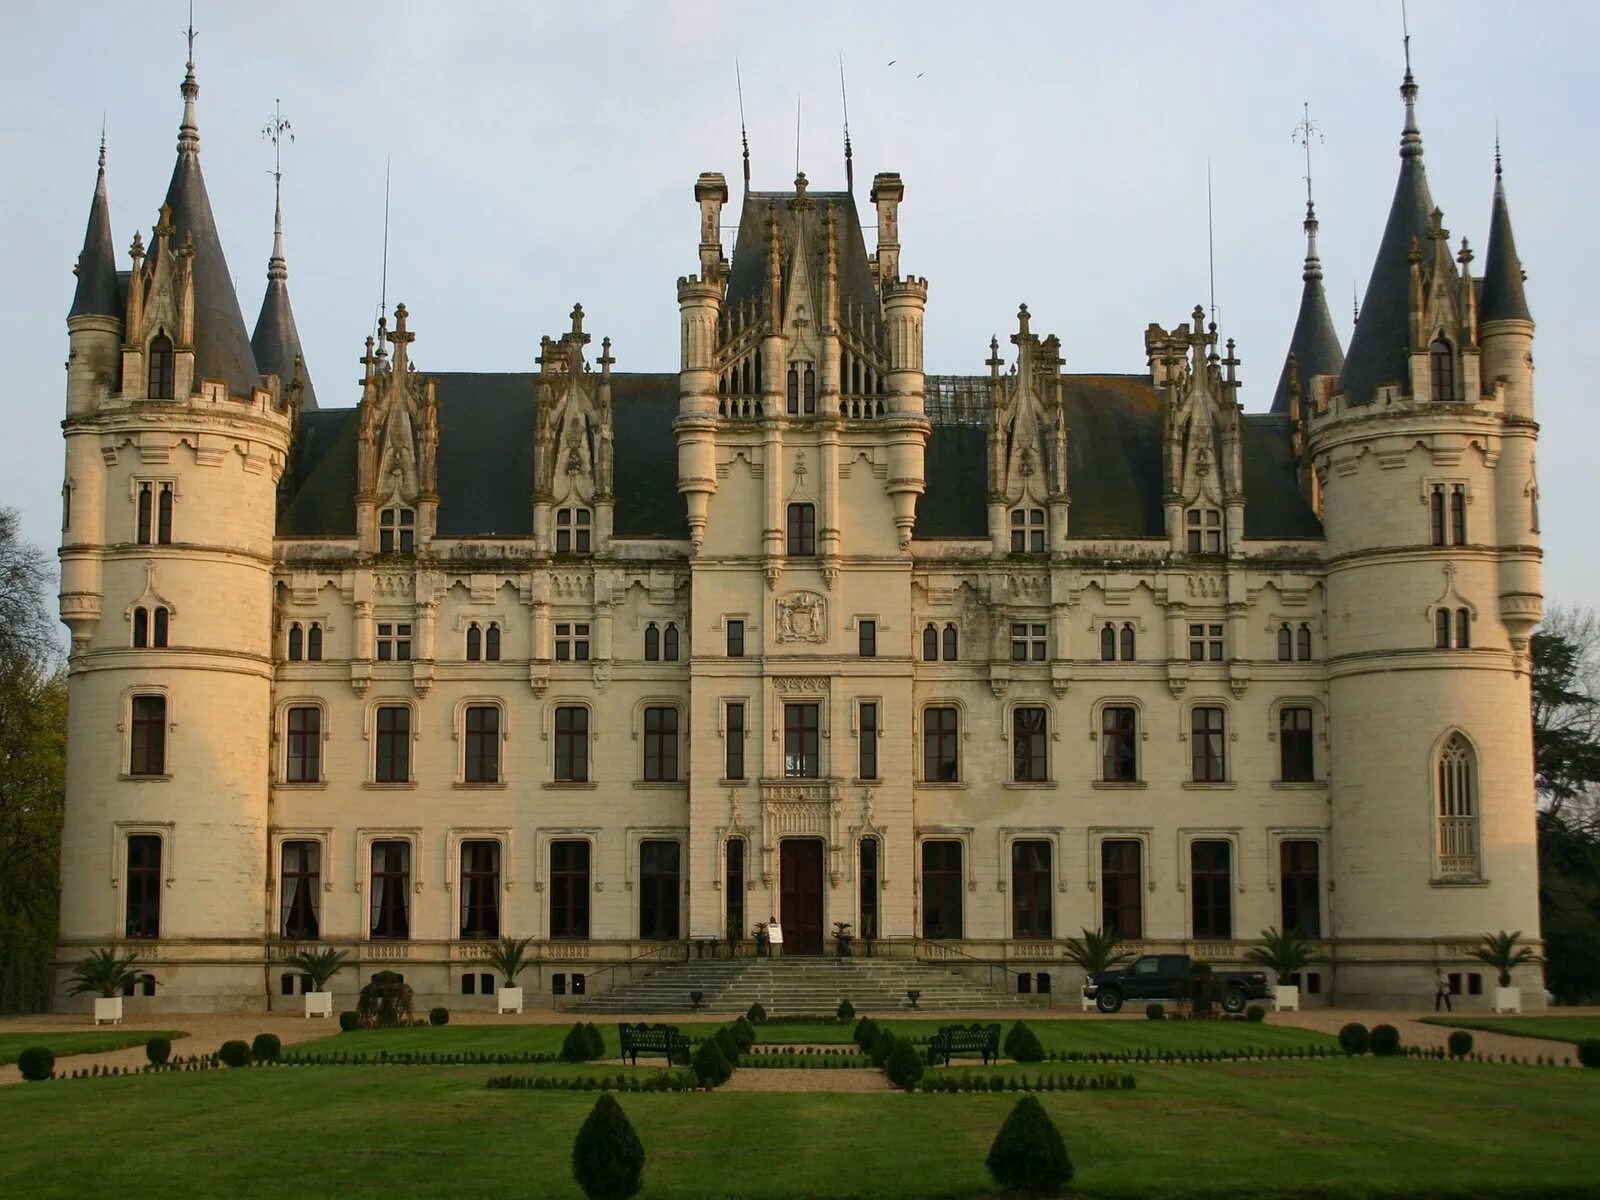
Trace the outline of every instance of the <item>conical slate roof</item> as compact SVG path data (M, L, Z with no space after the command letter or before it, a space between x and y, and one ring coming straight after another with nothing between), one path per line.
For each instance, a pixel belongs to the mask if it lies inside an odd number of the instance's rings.
M1299 312L1284 365L1271 406L1271 412L1285 414L1290 411L1291 364L1302 398L1309 397L1311 378L1318 375L1339 375L1346 359L1331 318L1322 282L1322 271L1316 245L1317 221L1309 201L1305 227L1308 238L1308 250L1303 273L1304 284Z
M301 383L300 402L302 411L315 411L318 407L314 390L304 358L287 287L287 271L283 248L281 213L281 202L276 209L273 254L269 262L267 287L251 341L255 363L263 375L278 374L285 390L296 375L298 358Z
M83 245L76 267L77 280L75 293L68 317L91 315L118 317L122 315L118 297L117 276L107 194L105 164L105 147L102 139L98 174Z
M1486 267L1483 283L1479 316L1480 322L1510 319L1532 321L1526 301L1522 268L1516 251L1497 150L1494 192Z

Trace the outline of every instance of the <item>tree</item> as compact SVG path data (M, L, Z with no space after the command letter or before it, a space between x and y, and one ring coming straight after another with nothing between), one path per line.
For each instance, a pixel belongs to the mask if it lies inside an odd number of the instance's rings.
M1067 960L1082 968L1088 975L1106 971L1118 964L1134 957L1132 952L1121 948L1122 936L1115 931L1092 931L1083 927L1081 938L1067 938L1064 952Z

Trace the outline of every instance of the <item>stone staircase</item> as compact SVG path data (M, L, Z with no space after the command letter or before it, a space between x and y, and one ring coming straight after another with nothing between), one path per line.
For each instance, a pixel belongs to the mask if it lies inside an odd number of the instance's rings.
M571 1010L587 1014L659 1014L692 1012L690 992L703 993L701 1011L716 1015L738 1015L759 1001L769 1014L832 1014L842 1000L849 999L858 1012L876 1014L911 1011L907 991L919 991L918 1008L925 1011L990 1010L1015 1007L1032 999L998 992L954 971L912 959L814 958L692 960L663 967L647 976L575 1002Z

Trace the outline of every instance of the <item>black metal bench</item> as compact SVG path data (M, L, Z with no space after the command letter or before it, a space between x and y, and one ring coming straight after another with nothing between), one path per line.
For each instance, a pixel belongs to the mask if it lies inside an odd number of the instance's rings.
M998 1024L984 1025L975 1023L969 1026L942 1026L929 1043L929 1061L942 1057L947 1067L951 1058L956 1053L982 1053L985 1065L999 1058L1000 1028Z
M675 1025L650 1025L642 1022L637 1024L619 1023L621 1057L629 1060L636 1065L638 1054L665 1057L669 1064L687 1062L689 1055L689 1045L687 1037L681 1034Z

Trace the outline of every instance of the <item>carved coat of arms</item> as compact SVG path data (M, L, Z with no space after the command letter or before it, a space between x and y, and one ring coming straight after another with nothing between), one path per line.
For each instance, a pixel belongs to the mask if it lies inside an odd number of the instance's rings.
M777 641L782 642L823 642L827 639L825 598L817 593L802 591L777 600Z

